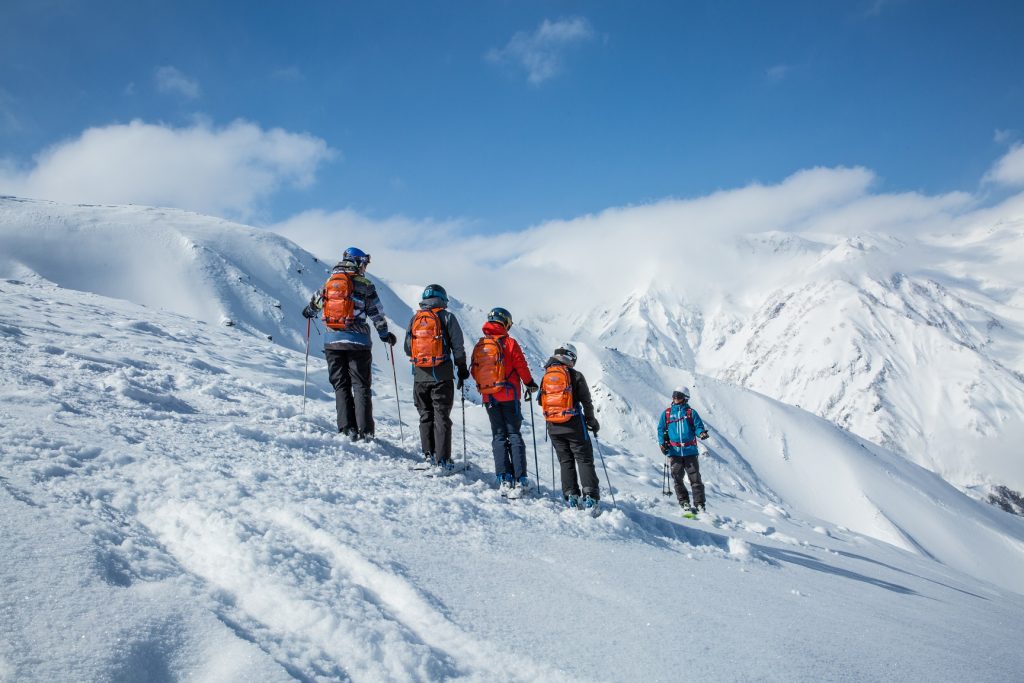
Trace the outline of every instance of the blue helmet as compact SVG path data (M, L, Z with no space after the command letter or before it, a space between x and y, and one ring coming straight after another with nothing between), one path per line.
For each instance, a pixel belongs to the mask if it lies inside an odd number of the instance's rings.
M345 261L349 261L360 267L364 267L369 264L371 259L370 255L358 248L354 247L349 247L344 252L342 260Z
M447 304L448 302L448 296L444 287L438 284L429 284L424 290L421 299L424 300L431 298L439 298Z
M511 328L513 324L512 316L508 310L503 308L498 307L492 309L487 316L487 321L501 323L506 329L506 330Z

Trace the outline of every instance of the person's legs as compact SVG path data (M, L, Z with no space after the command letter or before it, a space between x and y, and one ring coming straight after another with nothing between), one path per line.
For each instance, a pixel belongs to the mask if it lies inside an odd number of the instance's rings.
M351 381L356 426L360 435L366 435L373 436L375 428L372 412L371 383L372 379L372 352L367 348L366 350L355 350L347 352L349 356L348 368Z
M432 397L433 383L423 382L416 382L413 387L414 401L419 414L419 430L421 441L421 448L425 458L435 459L436 454L434 436L434 409Z
M508 436L507 425L500 402L491 401L486 403L486 408L492 432L492 449L495 466L495 473L500 477L505 475L512 476L513 470L507 452Z
M685 475L684 462L685 458L679 457L670 457L670 469L677 499L680 505L689 505L689 494L685 485Z
M444 380L432 385L431 393L433 410L432 424L433 428L433 440L436 450L434 451L439 462L451 461L452 429L452 421L450 416L454 403L454 380Z
M705 491L699 469L698 456L686 456L682 458L683 462L683 467L689 479L693 495L693 502L698 507L703 507L705 504Z
M569 436L561 434L550 434L550 438L560 465L562 497L567 499L571 495L578 497L581 492L578 484L575 460L569 440Z
M504 411L507 428L509 449L514 478L518 480L527 475L526 451L525 442L521 433L522 422L521 403L517 400L506 402Z
M593 443L585 431L579 434L573 434L569 437L571 449L575 460L583 495L588 495L596 500L600 499L599 482L594 463Z
M351 435L355 434L357 429L354 406L352 398L351 381L348 369L349 360L347 351L325 349L325 355L328 366L329 379L335 392L336 403L337 427L339 432Z

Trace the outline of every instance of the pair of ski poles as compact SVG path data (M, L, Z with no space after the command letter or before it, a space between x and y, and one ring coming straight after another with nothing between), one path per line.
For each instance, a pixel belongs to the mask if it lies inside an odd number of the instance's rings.
M401 416L400 402L398 396L397 374L394 357L394 351L392 345L386 345L385 350L386 354L390 359L393 371L393 375L395 390L396 403L398 414L401 442L404 448L404 435L403 422ZM303 388L302 413L304 416L307 395L308 375L308 365L312 319L307 317L307 327L305 357Z

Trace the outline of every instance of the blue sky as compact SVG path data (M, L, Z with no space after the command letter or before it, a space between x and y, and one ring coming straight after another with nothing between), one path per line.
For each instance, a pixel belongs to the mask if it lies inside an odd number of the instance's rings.
M461 222L483 232L520 229L532 224L671 197L696 197L757 181L772 184L809 167L864 166L887 192L975 192L994 163L1020 142L1024 120L1024 3L857 0L848 2L160 2L66 2L5 0L0 16L0 192L60 193L75 175L59 164L73 164L97 199L168 203L270 223L310 209ZM152 151L153 163L189 176L185 149L196 149L196 164L211 163L202 150L219 156L203 186L213 192L219 174L248 179L249 193L224 179L228 203L190 203L188 187L166 194L117 175L117 155L162 149L147 135L198 128L205 134L193 148L167 141L168 161ZM138 170L166 188L184 181ZM229 129L240 118L256 129ZM40 159L65 146L45 167ZM150 127L128 132L131 120ZM88 128L106 133L85 139Z

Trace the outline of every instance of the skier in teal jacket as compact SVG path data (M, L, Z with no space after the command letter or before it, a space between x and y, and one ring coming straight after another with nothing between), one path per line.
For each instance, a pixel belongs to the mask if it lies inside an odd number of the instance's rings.
M699 414L688 403L690 392L686 386L672 393L672 403L661 415L658 423L657 436L662 453L668 457L677 500L685 512L705 511L705 493L699 470L697 439L706 440L709 435ZM683 475L688 476L693 490L693 499L696 509L691 506Z

